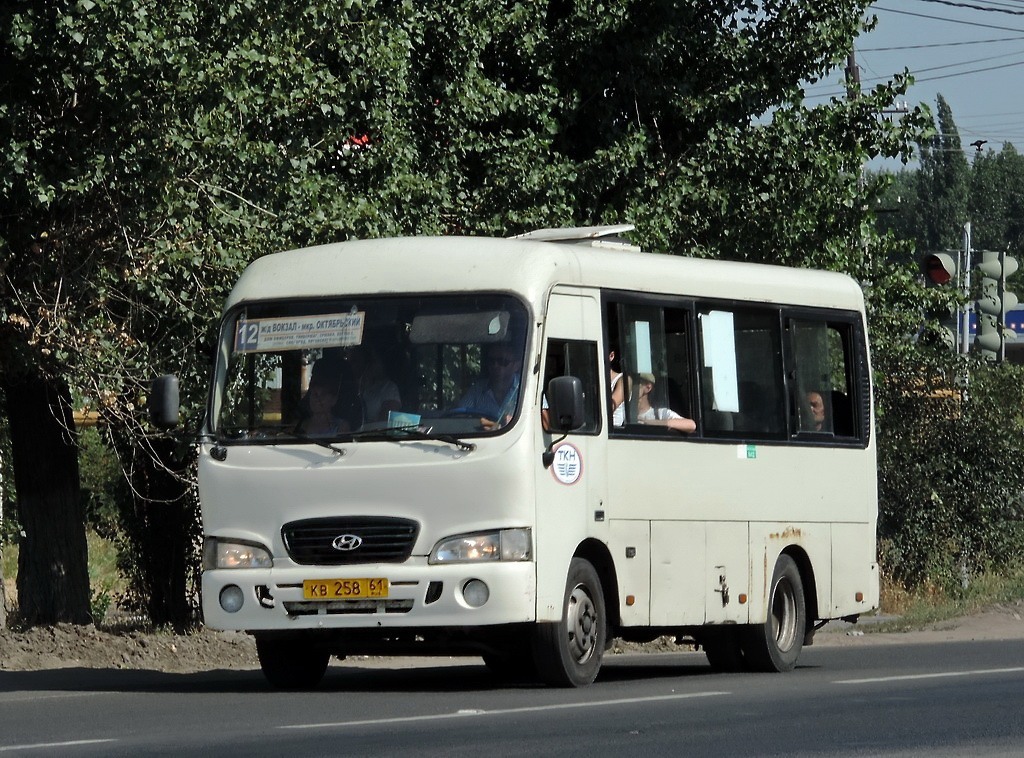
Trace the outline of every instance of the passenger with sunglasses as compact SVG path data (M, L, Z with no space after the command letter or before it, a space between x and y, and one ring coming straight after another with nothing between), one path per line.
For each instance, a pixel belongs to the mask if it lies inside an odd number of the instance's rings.
M522 365L522 357L512 344L493 344L484 350L483 375L470 388L457 404L460 410L464 409L468 413L479 414L481 426L486 430L498 428L509 422L514 414L518 400Z

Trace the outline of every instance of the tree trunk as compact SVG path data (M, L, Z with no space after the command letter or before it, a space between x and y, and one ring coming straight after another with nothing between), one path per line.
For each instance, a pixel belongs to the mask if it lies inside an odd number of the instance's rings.
M6 603L6 596L4 580L2 559L3 553L3 543L0 541L0 631L7 629L7 621L6 616L7 612Z
M7 617L6 594L3 567L3 556L4 544L2 538L0 538L0 630L7 629ZM0 525L3 525L3 504L4 498L3 475L4 470L2 456L0 456Z
M201 533L194 489L187 477L190 461L178 458L173 440L159 439L152 442L152 453L135 448L136 459L132 477L135 512L135 527L134 542L137 549L143 592L150 620L157 626L169 625L179 634L194 627L198 621L198 608L196 584L199 573L199 544Z
M84 514L80 494L77 439L74 429L70 393L66 385L34 373L13 378L8 377L4 389L9 427L18 517L23 533L20 543L17 582L19 618L29 625L50 625L63 622L78 624L90 624L90 598Z

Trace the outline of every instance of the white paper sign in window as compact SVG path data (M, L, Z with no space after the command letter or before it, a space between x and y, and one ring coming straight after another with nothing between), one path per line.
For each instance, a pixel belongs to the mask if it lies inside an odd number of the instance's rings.
M705 366L711 368L714 398L713 410L724 412L739 412L735 333L733 313L724 311L712 311L700 314L702 341Z

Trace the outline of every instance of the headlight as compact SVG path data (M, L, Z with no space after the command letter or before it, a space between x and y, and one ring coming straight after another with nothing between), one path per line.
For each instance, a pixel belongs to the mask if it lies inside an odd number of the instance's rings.
M531 559L531 530L520 528L454 536L440 541L433 549L429 558L429 563L455 563L485 561L527 561Z
M237 541L222 540L217 538L207 538L204 543L203 558L203 570L217 569L271 568L273 564L271 556L267 549L259 545Z

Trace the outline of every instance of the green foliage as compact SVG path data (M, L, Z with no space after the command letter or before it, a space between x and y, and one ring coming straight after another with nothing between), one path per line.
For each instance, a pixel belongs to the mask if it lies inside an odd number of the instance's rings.
M1024 158L1011 144L1005 144L998 153L992 150L982 153L977 153L971 165L970 188L968 202L972 224L973 246L978 249L996 250L1007 249L1020 254L1024 249Z
M921 142L921 159L917 179L918 200L916 225L920 251L961 248L963 225L969 220L968 211L969 166L961 148L961 141L948 103L939 95L937 101L937 117L933 136Z
M121 486L124 473L115 452L104 440L95 426L88 426L79 431L79 464L83 502L87 526L103 537L109 539L115 539L117 535L120 509L119 499L124 497Z
M894 576L912 586L930 582L949 589L981 571L1003 568L1018 559L1024 546L1024 472L1019 465L1019 454L1024 445L1024 422L1019 411L1024 405L1024 367L996 366L944 356L897 356L884 352L876 355L879 457L880 535L888 547L882 561Z
M1021 250L1021 210L1024 206L1024 163L1011 145L998 152L978 153L968 166L949 105L940 97L934 134L922 142L921 169L892 176L879 204L893 212L879 215L879 227L904 241L889 258L891 287L869 291L877 386L876 404L879 418L879 472L881 560L894 577L912 587L936 586L944 593L956 593L980 571L1008 571L1024 549L1021 496L1024 491L1024 475L1017 464L1024 446L1024 422L1021 417L1023 368L1011 365L991 366L928 348L925 315L961 304L962 296L951 287L923 288L913 264L925 251L961 247L962 224L971 220L974 248ZM902 283L892 274L902 269ZM905 338L916 333L918 341Z
M28 0L0 8L0 55L6 75L0 83L0 275L0 377L33 365L65 379L102 414L120 457L137 476L132 492L152 497L141 455L174 456L156 442L143 417L148 378L167 371L181 376L185 412L193 429L201 416L218 311L230 286L247 261L271 251L349 238L405 234L506 234L543 226L633 221L647 249L851 271L872 285L876 319L900 323L902 272L884 268L892 243L875 239L868 215L883 185L860 180L861 166L871 155L903 156L930 123L923 108L891 121L878 117L908 86L906 73L863 94L812 108L801 105L801 83L823 79L850 50L867 4L865 0L577 3L549 2L334 2L306 0L285 12L265 0L158 2L154 0ZM133 559L154 561L159 549L150 532L167 524L137 497L119 501ZM191 504L175 499L182 511L172 521L184 552L194 543L180 519L194 516ZM151 565L129 570L141 593L156 593ZM173 465L188 478L186 460Z

